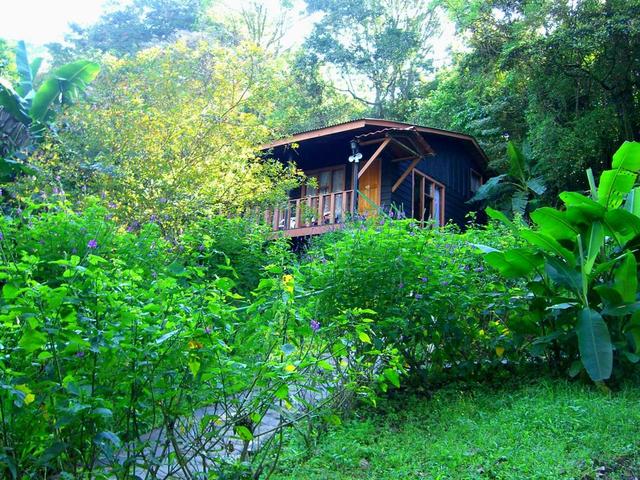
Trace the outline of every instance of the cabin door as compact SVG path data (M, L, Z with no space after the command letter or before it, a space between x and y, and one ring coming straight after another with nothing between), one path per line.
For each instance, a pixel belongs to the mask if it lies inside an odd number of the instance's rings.
M361 195L359 195L358 202L358 213L371 216L377 214L377 208L380 204L381 168L381 162L379 158L372 163L360 178L358 183L359 191L367 197L366 199ZM372 206L370 202L375 203L376 207Z

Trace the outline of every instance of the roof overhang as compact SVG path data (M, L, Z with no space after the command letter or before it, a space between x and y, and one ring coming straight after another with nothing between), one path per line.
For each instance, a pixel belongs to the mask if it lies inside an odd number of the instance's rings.
M447 137L470 142L481 158L487 163L488 158L474 137L457 132L441 129L410 124L409 123L379 119L363 118L321 128L300 132L279 140L261 146L261 150L265 150L322 137L345 132L362 129L369 126L374 127L394 129L400 129L412 127L418 132Z

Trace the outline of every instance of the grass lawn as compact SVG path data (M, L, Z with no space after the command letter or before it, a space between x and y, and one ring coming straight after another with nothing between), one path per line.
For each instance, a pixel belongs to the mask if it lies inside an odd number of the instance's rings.
M308 452L296 440L292 440L280 469L272 478L279 479L587 479L640 479L640 387L627 387L610 395L604 394L592 386L545 380L526 386L489 390L485 387L467 390L450 387L439 391L431 398L409 397L386 401L376 410L361 410L352 419L324 434L313 452Z

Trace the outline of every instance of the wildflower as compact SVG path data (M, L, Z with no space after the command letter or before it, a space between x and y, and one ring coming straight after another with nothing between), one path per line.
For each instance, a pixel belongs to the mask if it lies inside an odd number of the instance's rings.
M87 247L90 249L94 249L98 247L98 243L96 239L92 239L87 243Z
M201 342L192 339L188 343L188 348L191 349L200 349L204 346L203 345Z
M74 355L79 358L83 358L85 356L85 352L83 351L79 351Z
M474 271L479 273L484 271L484 267L481 266L476 268L475 267Z
M398 288L401 289L405 288L404 287L404 283L402 282L401 282L398 284Z
M156 222L157 220L157 215L153 214L150 217L150 222Z
M418 300L423 298L423 295L419 293L416 293L415 295L415 299L419 299Z
M317 320L313 319L310 322L310 328L315 332L317 332L320 328L320 324Z
M212 333L212 331L211 327L208 326L204 328L205 332L205 333L210 334Z
M389 215L390 218L394 218L394 211L392 210L390 210Z
M114 209L118 206L113 202L109 202L108 207L112 209Z
M445 286L447 286L451 283L448 281L444 281L440 283L442 284L440 285Z
M379 225L382 226L386 223L385 222L384 218L379 221Z
M0 230L0 240L1 242L4 238L4 236L2 232Z
M205 250L205 246L202 244L201 243L198 247L198 251L203 252Z
M428 278L426 277L421 277L421 282L426 283L428 282Z

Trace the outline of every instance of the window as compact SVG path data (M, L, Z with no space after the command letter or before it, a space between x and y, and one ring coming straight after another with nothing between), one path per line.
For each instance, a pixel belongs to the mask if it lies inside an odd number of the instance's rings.
M310 197L309 204L311 211L315 212L319 210L320 201L322 196L322 208L321 223L330 223L331 217L331 194L342 192L345 190L345 166L341 165L306 173L307 177L315 179L317 187L313 187L307 186L303 191L303 197ZM335 195L333 199L333 218L335 223L341 223L344 221L343 214L342 195ZM314 214L311 220L311 224L318 224L318 220Z
M443 185L414 169L413 176L412 217L421 222L433 220L436 226L440 226L444 224L444 215L445 189Z
M315 179L318 187L306 187L302 197L305 197L323 195L340 192L345 189L345 169L344 165L333 167L306 173L309 179Z
M475 194L483 184L483 179L481 174L480 174L476 171L472 169L470 171L470 193Z

